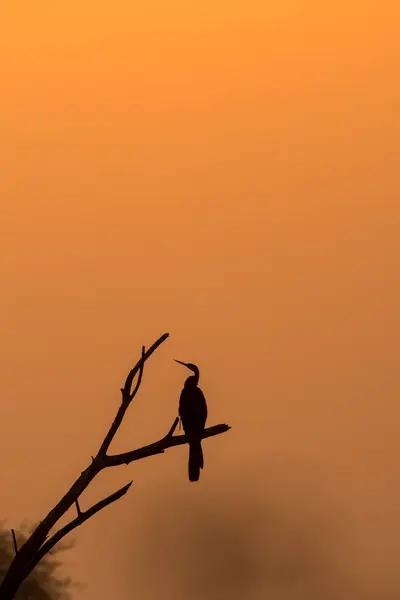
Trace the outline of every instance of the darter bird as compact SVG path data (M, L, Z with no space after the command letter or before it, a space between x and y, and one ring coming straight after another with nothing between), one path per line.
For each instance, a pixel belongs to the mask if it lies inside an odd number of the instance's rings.
M176 360L176 362L185 366L195 374L186 379L180 396L179 407L179 414L185 434L189 437L189 459L188 466L189 482L199 481L200 471L204 466L203 453L201 443L201 435L205 427L207 416L207 407L206 400L202 391L198 386L199 376L199 370L196 365Z

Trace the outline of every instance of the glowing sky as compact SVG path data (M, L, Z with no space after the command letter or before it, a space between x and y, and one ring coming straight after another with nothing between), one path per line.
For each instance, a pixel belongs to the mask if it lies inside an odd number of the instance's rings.
M167 330L172 336L149 362L142 389L115 444L120 451L157 439L172 423L185 375L172 358L198 363L209 408L209 423L229 422L233 430L204 444L206 467L198 486L187 487L185 449L104 474L85 498L93 502L134 478L129 496L80 528L67 571L88 584L81 600L137 597L150 600L173 588L175 600L234 596L236 570L216 584L204 562L206 589L179 576L179 560L191 555L185 534L197 520L216 523L228 504L238 532L256 503L267 532L261 541L246 534L247 553L265 575L253 596L275 600L364 600L397 598L400 592L398 523L400 515L398 409L399 270L400 112L398 2L235 1L169 2L6 0L0 4L0 249L1 297L0 301L2 429L0 452L3 458L0 510L14 528L23 518L40 519L88 463L118 405L120 384L142 348ZM306 542L298 542L299 522L312 549L309 562L302 563ZM297 544L290 566L282 558ZM203 561L212 545L198 545ZM214 563L218 566L226 550L216 551ZM314 556L320 555L324 546L324 569ZM338 571L335 583L326 575Z

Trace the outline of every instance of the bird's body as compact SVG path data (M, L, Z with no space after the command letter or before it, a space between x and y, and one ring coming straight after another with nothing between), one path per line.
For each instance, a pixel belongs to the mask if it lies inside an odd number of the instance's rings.
M190 437L189 446L189 462L188 469L190 482L198 481L200 475L200 471L204 466L204 461L201 443L201 436L206 424L207 416L207 407L206 400L202 391L198 386L199 374L198 368L190 363L182 363L190 369L196 374L187 378L180 396L179 407L179 414L185 434Z

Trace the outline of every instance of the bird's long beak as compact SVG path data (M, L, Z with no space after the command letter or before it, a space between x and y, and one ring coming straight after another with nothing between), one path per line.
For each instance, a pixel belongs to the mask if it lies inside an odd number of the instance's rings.
M188 367L187 363L174 359L175 361L176 362L185 366Z

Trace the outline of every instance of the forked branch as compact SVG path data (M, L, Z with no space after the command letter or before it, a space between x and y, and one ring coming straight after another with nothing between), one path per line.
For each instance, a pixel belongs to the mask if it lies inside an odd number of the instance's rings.
M143 447L116 455L108 455L107 452L122 422L127 410L140 387L144 369L144 364L157 348L168 338L169 334L165 332L147 351L143 346L141 357L127 376L124 386L121 390L122 396L121 404L96 456L92 459L88 467L82 471L80 475L60 501L52 508L26 541L18 550L15 544L16 554L0 585L0 600L12 600L21 584L24 580L46 554L65 536L100 511L125 495L133 482L131 482L112 494L101 500L85 511L80 508L79 499L90 483L104 468L125 464L162 453L170 447L186 444L190 441L186 435L173 436L180 418L175 419L167 434L159 440ZM51 531L57 524L60 519L74 503L77 511L77 516L66 525L62 527L49 537ZM206 438L224 433L231 428L225 424L220 424L204 430L202 437ZM132 392L132 386L136 375L138 379Z
M144 345L142 348L142 353L141 357L134 367L129 373L126 379L124 387L122 389L121 387L122 399L121 405L114 420L99 449L98 455L103 456L105 455L122 422L126 412L139 389L142 379L145 362L162 343L168 338L169 334L165 332L146 352ZM131 390L134 378L138 373L138 379L133 392Z
M31 561L27 564L23 570L23 579L29 575L29 574L46 554L50 552L56 544L62 540L65 536L78 527L101 510L122 497L126 494L133 482L132 481L107 497L93 505L92 507L85 511L78 510L78 516L66 525L58 530L48 541L46 541L34 555ZM77 508L80 506L77 503Z

